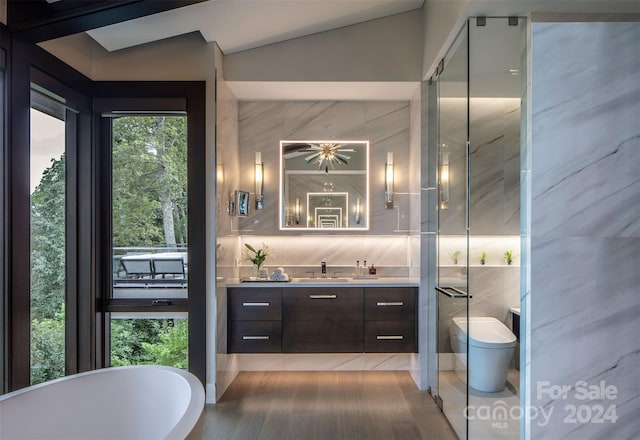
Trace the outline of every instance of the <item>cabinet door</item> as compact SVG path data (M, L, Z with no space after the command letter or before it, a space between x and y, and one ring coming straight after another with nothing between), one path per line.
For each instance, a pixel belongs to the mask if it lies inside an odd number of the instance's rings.
M364 348L365 352L391 353L410 352L417 352L417 342L415 321L365 321Z
M229 352L234 353L276 353L281 352L281 321L231 321L229 328Z
M299 288L283 288L283 319L287 321L292 320L300 321L323 320L341 321L346 320L363 320L363 288L321 287Z
M281 288L232 288L228 291L229 315L229 320L281 320Z
M287 288L283 290L283 351L288 353L335 352L363 352L363 288L319 287L311 288Z
M282 344L283 352L288 353L363 353L363 320L357 320L284 320L283 325Z
M416 320L416 306L417 288L413 287L366 287L364 294L364 320Z

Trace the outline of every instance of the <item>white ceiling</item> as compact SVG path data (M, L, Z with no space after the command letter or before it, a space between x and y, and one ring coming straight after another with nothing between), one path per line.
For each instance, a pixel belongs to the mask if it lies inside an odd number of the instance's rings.
M209 0L201 3L89 31L89 35L108 51L113 51L192 32L199 31L207 42L216 42L224 53L228 54L311 34L338 28L415 9L421 8L425 0Z

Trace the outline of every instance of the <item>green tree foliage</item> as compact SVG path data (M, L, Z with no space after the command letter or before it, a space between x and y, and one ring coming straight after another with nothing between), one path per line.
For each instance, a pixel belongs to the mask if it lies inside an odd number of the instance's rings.
M64 323L64 307L62 307L60 312L55 314L55 318L33 319L31 326L31 383L36 384L64 376L65 372L65 361L64 357L65 349L64 338L65 334Z
M113 241L115 247L124 247L186 244L186 205L187 199L186 188L187 176L186 117L125 117L114 119L113 124ZM167 230L165 224L171 224L172 228Z
M51 165L44 173L38 186L31 196L31 380L33 384L64 376L65 364L64 358L65 348L64 313L65 291L65 170L66 157L64 154L58 159L53 159Z
M155 364L173 366L180 368L187 368L188 321L184 319L119 319L111 321L111 366Z
M136 117L115 118L113 122L113 247L160 246L186 245L187 173L186 117ZM66 158L64 154L58 159L54 159L31 197L31 306L32 310L31 345L32 384L63 376L65 371L64 346L65 256L65 202ZM188 320L157 319L121 320L112 320L112 365L153 364L171 365L184 368L187 364Z
M54 319L55 315L60 311L65 299L65 187L65 169L66 157L64 153L60 158L52 160L52 164L44 173L38 186L31 196L31 303L33 319Z
M173 321L173 325L166 328L166 330L159 334L159 343L154 344L146 343L142 343L146 351L153 358L155 363L180 368L188 368L188 321L184 319Z

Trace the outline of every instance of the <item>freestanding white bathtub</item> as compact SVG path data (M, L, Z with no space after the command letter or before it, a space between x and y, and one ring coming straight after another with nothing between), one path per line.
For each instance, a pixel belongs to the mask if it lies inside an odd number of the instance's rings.
M107 439L111 440L140 439L181 439L202 438L202 419L205 399L203 386L194 375L176 368L157 366L132 366L101 369L69 376L26 388L0 396L0 440L25 439Z

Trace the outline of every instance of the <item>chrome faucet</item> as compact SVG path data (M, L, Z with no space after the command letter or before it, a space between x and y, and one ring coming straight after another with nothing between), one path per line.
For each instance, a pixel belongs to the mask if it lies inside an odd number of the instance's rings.
M322 278L326 278L327 274L327 266L325 261L321 262L321 276Z

